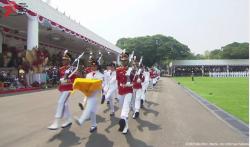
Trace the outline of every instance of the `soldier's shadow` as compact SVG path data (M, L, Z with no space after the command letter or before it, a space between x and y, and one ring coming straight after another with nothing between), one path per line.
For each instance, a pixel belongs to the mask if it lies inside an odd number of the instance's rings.
M89 139L85 146L86 147L103 147L101 146L109 147L113 147L113 144L115 144L111 141L104 135L96 133L92 133L89 137Z
M110 125L104 130L108 133L110 133L110 129L114 127L116 125L118 125L118 123L120 119L121 118L118 118L114 116L112 117L110 117Z
M104 111L103 109L103 113L105 113L106 114L109 110L110 112L110 109L108 105L107 107ZM114 106L115 113L117 110L118 112L118 107L116 106Z
M148 106L149 107L154 106L158 106L160 104L150 101L145 101L145 102Z
M74 146L80 144L81 144L80 140L86 139L84 138L81 139L80 137L76 136L76 134L74 132L70 131L70 127L66 127L68 128L63 129L57 134L53 136L53 137L48 140L48 142L51 142L55 140L59 140L62 142L59 145L59 147L67 147Z
M99 123L106 122L106 119L103 117L99 115L96 115L96 122Z
M159 114L159 112L152 109L151 109L145 107L141 108L143 111L144 109L143 114L146 116L151 113L155 115L153 116L157 117Z
M129 130L128 132L125 136L126 139L128 144L129 144L130 147L154 147L150 145L148 145L144 142L138 139L134 138L134 137L130 132Z
M139 117L135 120L137 121L139 125L137 126L139 130L139 131L143 132L143 128L148 128L148 129L153 131L157 130L162 129L159 125L153 123L145 120L143 120Z

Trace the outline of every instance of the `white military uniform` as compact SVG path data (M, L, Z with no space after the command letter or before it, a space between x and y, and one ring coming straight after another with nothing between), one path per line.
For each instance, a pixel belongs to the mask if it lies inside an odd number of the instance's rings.
M97 102L98 97L100 100L101 96L101 92L102 94L101 90L94 91L92 95L87 97L87 101L86 108L82 113L82 114L79 119L77 119L79 124L81 125L90 117L91 122L91 126L94 127L96 127L97 126L96 121ZM93 71L89 73L86 76L86 78L93 79L98 79L103 81L104 79L104 75L98 71Z
M108 83L107 81L106 89L107 87L106 91L107 89L106 96L106 100L110 102L110 105L111 113L114 113L114 99L116 95L117 89L117 84L116 75L116 71L110 71L109 74Z
M142 88L143 92L141 98L144 102L145 100L146 95L145 97L147 89L148 88L150 79L150 75L148 71L144 71L143 74L145 78L144 82L142 84Z

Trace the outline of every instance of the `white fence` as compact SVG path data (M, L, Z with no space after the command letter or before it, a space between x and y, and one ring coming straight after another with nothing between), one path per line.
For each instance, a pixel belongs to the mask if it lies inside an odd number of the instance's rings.
M249 72L247 71L243 71L241 72L209 72L209 77L248 77L249 76Z

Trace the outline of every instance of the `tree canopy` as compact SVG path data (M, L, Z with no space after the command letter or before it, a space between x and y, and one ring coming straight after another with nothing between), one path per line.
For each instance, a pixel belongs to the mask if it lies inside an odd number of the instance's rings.
M249 59L249 43L241 43L235 42L224 46L220 49L215 49L211 51L207 51L203 54L196 54L192 53L187 45L183 44L170 36L166 36L158 34L158 35L138 37L132 38L122 38L117 41L116 45L121 48L127 50L130 54L133 50L138 58L139 57L143 56L143 63L147 66L151 66L156 63L157 64L163 66L167 64L172 60L195 59Z
M163 65L172 60L179 59L186 59L191 57L192 55L189 48L172 37L168 37L163 35L155 35L153 36L138 37L132 38L122 38L117 41L116 45L121 48L126 50L131 53L133 51L134 51L136 56L138 57L143 56L143 63L148 66L151 66L156 63L159 65Z
M220 49L215 49L211 51L206 51L204 55L196 55L197 58L202 59L249 59L249 43L241 43L235 42L224 46Z

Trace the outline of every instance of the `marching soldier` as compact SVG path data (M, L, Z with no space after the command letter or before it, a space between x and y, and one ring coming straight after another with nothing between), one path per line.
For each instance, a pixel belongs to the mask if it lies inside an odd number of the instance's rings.
M144 78L140 65L140 64L142 64L137 61L135 61L135 67L137 70L137 71L133 79L133 88L134 92L133 107L134 111L133 118L134 119L139 117L139 112L141 105L141 98L143 93L142 88L142 83L143 83L145 78Z
M71 59L71 55L67 52L65 52L62 58L62 60L63 66L59 69L60 75L60 84L58 89L60 92L60 97L58 101L57 106L54 122L48 127L48 129L53 130L55 130L59 128L60 127L64 128L70 126L72 123L72 119L71 114L69 108L68 99L70 95L70 91L72 91L72 83L73 83L75 78L77 77L76 74L75 74L70 77L68 77L71 73L72 71L69 70ZM63 118L67 119L65 120L67 121L60 126L60 120Z
M108 65L110 70L108 73L109 73L107 80L106 90L106 94L105 96L110 108L110 116L114 116L114 99L116 95L117 87L116 72L115 65L116 64L112 63Z
M124 52L120 55L120 59L122 66L118 67L116 70L116 77L118 86L119 100L120 105L122 112L121 110L121 114L119 122L119 131L125 134L128 132L128 116L130 111L130 107L133 91L133 87L132 89L133 83L132 85L133 77L132 68L130 67L128 67L129 61L129 54L125 52Z
M143 92L142 91L141 102L141 108L142 108L145 101L147 89L149 85L150 75L147 68L145 66L143 70L143 75L145 79L144 80L143 84L142 85L142 90Z
M96 116L97 106L98 105L97 100L100 99L102 93L101 90L96 90L89 96L87 96L86 107L83 111L80 117L79 118L75 118L75 122L80 126L90 117L91 123L90 133L91 133L97 130ZM86 78L89 79L97 79L103 81L104 77L102 73L99 71L100 69L99 63L95 60L92 58L91 57L89 63L90 61L92 71L86 75Z

